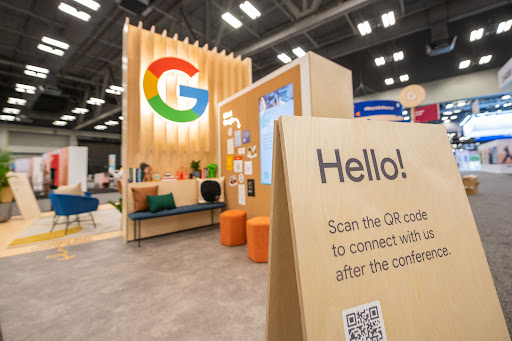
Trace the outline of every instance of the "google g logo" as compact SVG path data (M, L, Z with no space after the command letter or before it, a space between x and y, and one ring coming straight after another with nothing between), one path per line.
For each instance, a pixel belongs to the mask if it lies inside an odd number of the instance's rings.
M181 85L179 85L179 90L180 96L195 99L197 100L196 104L190 109L186 110L178 110L170 107L163 101L159 94L157 85L159 79L165 71L174 70L184 71L190 78L200 71L189 63L179 58L166 57L157 60L151 63L144 74L143 83L143 88L146 99L153 110L161 116L169 120L177 122L189 122L195 120L201 116L204 112L208 103L209 94L207 90Z

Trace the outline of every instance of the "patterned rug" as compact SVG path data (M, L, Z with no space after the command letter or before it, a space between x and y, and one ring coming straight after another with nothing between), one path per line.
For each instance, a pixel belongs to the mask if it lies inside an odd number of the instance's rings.
M42 242L50 240L60 240L114 231L121 230L121 214L117 209L111 208L92 212L96 225L96 229L90 219L89 214L80 214L80 223L76 222L76 216L71 216L70 220L75 221L69 225L67 233L65 235L65 224L59 224L55 226L54 230L50 232L53 222L54 216L40 218L34 221L33 224L26 229L11 243L9 247L13 247ZM65 217L60 217L58 223L65 222Z

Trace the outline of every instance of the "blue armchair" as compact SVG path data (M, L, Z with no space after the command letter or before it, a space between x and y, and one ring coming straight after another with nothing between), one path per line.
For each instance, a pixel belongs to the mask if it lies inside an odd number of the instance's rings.
M90 193L86 192L84 196L63 194L57 194L52 192L48 195L56 215L53 220L53 224L50 232L52 232L56 224L66 224L65 234L67 234L68 227L71 223L76 222L80 224L79 214L85 213L89 213L95 229L96 225L93 216L90 212L98 210L99 201L97 198L91 197ZM62 216L66 216L66 222L58 223L58 219ZM70 222L69 216L76 215L76 220Z

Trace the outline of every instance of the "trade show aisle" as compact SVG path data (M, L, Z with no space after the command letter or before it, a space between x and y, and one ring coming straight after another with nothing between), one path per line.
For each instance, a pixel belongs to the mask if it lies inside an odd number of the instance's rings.
M267 265L254 263L248 259L246 246L226 247L219 243L219 230L217 225L168 235L143 241L141 249L133 243L126 244L117 238L66 247L63 251L51 250L0 259L0 293L0 321L5 340L101 339L131 340L263 340L265 328L265 302L267 290ZM512 177L507 175L480 174L480 193L469 197L509 330L512 330L512 256L509 252L512 244L510 203L512 199ZM61 260L45 257L65 253L69 259Z

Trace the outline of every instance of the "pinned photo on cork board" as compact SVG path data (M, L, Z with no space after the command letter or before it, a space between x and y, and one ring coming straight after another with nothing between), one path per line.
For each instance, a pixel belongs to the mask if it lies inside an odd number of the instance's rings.
M270 341L285 340L352 340L366 332L367 340L511 340L473 216L444 127L436 125L404 125L391 122L303 117L281 117L275 125L270 228L266 339Z
M229 138L228 140L227 138L227 154L230 155L234 154L234 142L233 138Z

